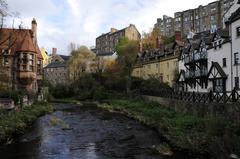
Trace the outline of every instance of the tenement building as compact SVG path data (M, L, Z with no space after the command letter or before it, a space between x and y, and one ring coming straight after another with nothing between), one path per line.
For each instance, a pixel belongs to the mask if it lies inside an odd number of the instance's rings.
M26 93L36 93L39 91L42 78L43 69L43 65L41 53L37 41L37 23L35 19L33 19L32 24L32 29L15 29L1 28L0 31L0 81L1 89L22 91Z
M163 16L163 19L159 18L158 20L157 18L157 22L154 27L158 27L161 31L161 35L166 36L173 36L175 31L181 31L183 35L187 35L190 32L194 32L196 33L205 31L218 28L221 28L223 25L222 21L223 21L222 17L223 17L232 5L234 1L235 0L220 0L207 4L209 5L203 6L201 5L197 8L175 13L173 18L172 18L168 16ZM163 25L165 24L167 20L168 24L169 25ZM173 19L173 22L170 21ZM170 25L171 22L171 26Z
M96 52L97 54L100 53L102 54L103 53L115 52L115 48L117 44L121 38L126 37L130 40L140 40L141 36L135 25L131 24L129 26L123 29L119 30L115 29L116 28L111 28L111 31L96 38Z

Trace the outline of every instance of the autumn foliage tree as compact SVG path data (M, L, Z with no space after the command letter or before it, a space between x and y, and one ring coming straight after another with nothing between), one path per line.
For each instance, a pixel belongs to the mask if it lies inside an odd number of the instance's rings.
M74 81L78 80L79 77L81 77L91 64L92 60L95 59L95 54L85 46L80 46L80 47L74 50L72 50L71 55L71 57L68 63L68 65L69 79L74 82Z

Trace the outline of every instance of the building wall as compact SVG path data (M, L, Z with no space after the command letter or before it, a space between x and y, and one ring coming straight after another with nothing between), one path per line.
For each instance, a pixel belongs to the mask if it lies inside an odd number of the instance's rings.
M160 76L162 73L163 78L163 82L166 83L168 83L170 87L171 86L172 87L174 83L175 75L176 77L177 65L177 61L178 61L176 56L174 57L173 57L169 59L164 60L160 62Z
M142 71L142 69L143 71L142 66L138 66L134 67L134 68L132 72L132 76L134 77L143 78Z
M177 57L179 56L174 56L163 59L159 61L159 60L152 61L147 63L143 63L139 66L137 66L133 69L132 76L141 78L145 80L150 79L148 78L153 77L158 78L161 82L168 83L171 87L173 86L176 73L177 69Z
M225 44L220 48L218 46L217 49L211 48L213 49L208 50L208 73L210 70L212 61L217 62L218 62L220 66L221 66L223 70L226 74L227 75L226 86L226 91L230 91L232 90L231 83L231 50L231 46L230 42ZM209 81L208 88L207 90L212 90L213 84L212 86L212 82ZM223 66L223 58L226 58L226 67Z
M134 24L130 24L129 26L121 30L119 30L112 28L110 32L103 35L97 38L96 39L96 47L97 53L102 52L114 52L117 44L121 38L126 37L131 40L140 40L141 36L138 31Z
M49 57L47 53L46 52L45 48L41 48L41 52L43 59L43 67L46 67L50 62L49 61Z
M191 9L181 12L177 12L174 14L174 18L172 18L168 16L163 16L163 18L158 18L155 27L158 27L161 31L161 35L166 36L173 36L175 31L180 31L184 34L182 35L187 35L191 30L197 33L209 30L214 26L218 28L222 27L223 25L222 21L223 21L222 17L229 9L231 7L234 0L220 0L208 4L208 5L203 6L201 5L197 8ZM169 26L169 23L165 22L169 19L173 19L172 27Z
M44 69L45 73L44 72L46 80L50 82L51 84L55 86L55 85L60 84L67 84L68 79L67 68L65 67L59 67L55 68L48 68Z
M136 27L134 27L136 26L132 24L131 23L129 27L125 29L125 36L130 40L140 40L141 37Z
M233 66L233 87L235 87L235 77L236 77L240 78L240 36L237 36L237 31L236 29L240 27L240 19L236 21L231 24L231 28L232 44L232 50L233 56L232 54L233 58L232 60ZM236 53L238 53L238 63L236 66L235 63L234 55Z

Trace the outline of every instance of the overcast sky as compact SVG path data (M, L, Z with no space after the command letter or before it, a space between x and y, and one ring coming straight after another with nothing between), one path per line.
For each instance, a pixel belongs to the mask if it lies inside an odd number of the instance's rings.
M198 0L200 1L192 0L6 0L11 11L16 11L20 13L20 20L15 20L15 27L17 28L20 22L23 21L25 27L30 28L33 17L36 18L38 25L38 41L40 47L45 47L48 52L51 52L51 48L54 47L58 48L58 54L69 54L68 47L69 43L72 42L82 45L93 46L95 45L95 38L100 35L109 31L111 27L119 29L126 27L131 23L136 25L140 33L147 31L156 23L157 18L162 17L162 15L168 15L173 16L174 12L181 11L188 9L197 7L200 5L206 5L214 0Z

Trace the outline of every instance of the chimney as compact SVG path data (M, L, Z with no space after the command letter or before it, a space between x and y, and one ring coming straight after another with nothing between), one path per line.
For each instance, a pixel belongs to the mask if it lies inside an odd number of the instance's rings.
M175 31L175 40L180 41L182 41L182 38L181 31Z
M31 29L33 33L33 40L35 47L37 44L37 23L34 17L32 21L32 25Z
M57 48L52 48L52 57L55 57L57 54Z
M156 48L160 48L160 38L158 36L156 39Z
M117 29L113 28L111 28L111 33L113 33L117 31Z

